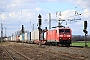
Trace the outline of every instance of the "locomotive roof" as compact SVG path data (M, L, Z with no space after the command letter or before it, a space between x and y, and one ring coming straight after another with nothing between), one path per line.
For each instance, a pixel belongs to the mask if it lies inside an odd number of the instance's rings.
M63 27L61 28L57 27L57 29L71 29L68 27Z
M53 29L49 29L52 30L63 29L70 29L70 30L72 29L68 27L62 28L56 27L58 28Z

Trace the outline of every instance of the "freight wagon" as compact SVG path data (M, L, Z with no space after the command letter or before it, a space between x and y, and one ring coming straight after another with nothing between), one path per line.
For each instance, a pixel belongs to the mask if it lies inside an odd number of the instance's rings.
M39 44L41 39L41 43L44 44L45 44L46 40L45 42L44 36L44 32L42 31L39 37L39 30L37 29L33 31L31 31L30 38L30 43L34 43ZM40 41L39 39L40 36Z
M30 41L30 32L28 32L24 34L25 37L24 42L27 43Z
M19 38L18 41L23 42L25 41L25 34L22 34L17 37Z
M35 43L39 41L39 32L37 28L36 30L32 31L31 34L31 42L34 43Z

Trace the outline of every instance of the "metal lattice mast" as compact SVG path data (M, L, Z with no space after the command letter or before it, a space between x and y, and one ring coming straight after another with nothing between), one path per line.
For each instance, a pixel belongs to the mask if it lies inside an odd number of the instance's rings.
M1 22L1 43L3 39L3 26Z
M49 12L49 29L51 29L51 14Z

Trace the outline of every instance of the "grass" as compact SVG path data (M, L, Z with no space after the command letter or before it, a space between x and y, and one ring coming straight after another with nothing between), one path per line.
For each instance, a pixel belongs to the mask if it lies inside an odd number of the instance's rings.
M72 46L85 46L85 42L74 42L73 41ZM86 42L87 46L90 47L90 42Z

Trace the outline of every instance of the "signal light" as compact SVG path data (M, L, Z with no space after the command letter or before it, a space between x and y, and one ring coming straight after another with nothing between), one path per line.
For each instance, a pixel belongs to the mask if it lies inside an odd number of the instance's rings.
M45 27L45 30L47 30L47 27Z
M84 21L84 29L87 29L87 21Z
M41 31L43 30L39 27L37 28Z
M39 21L39 25L41 25L41 19L39 19L38 23Z
M86 35L88 32L88 30L87 32L85 28L83 31Z
M24 26L22 24L22 30L21 28L23 34L24 32Z
M42 19L40 18L42 18L40 14L39 13L38 19L39 17L38 22L40 26L42 22Z

